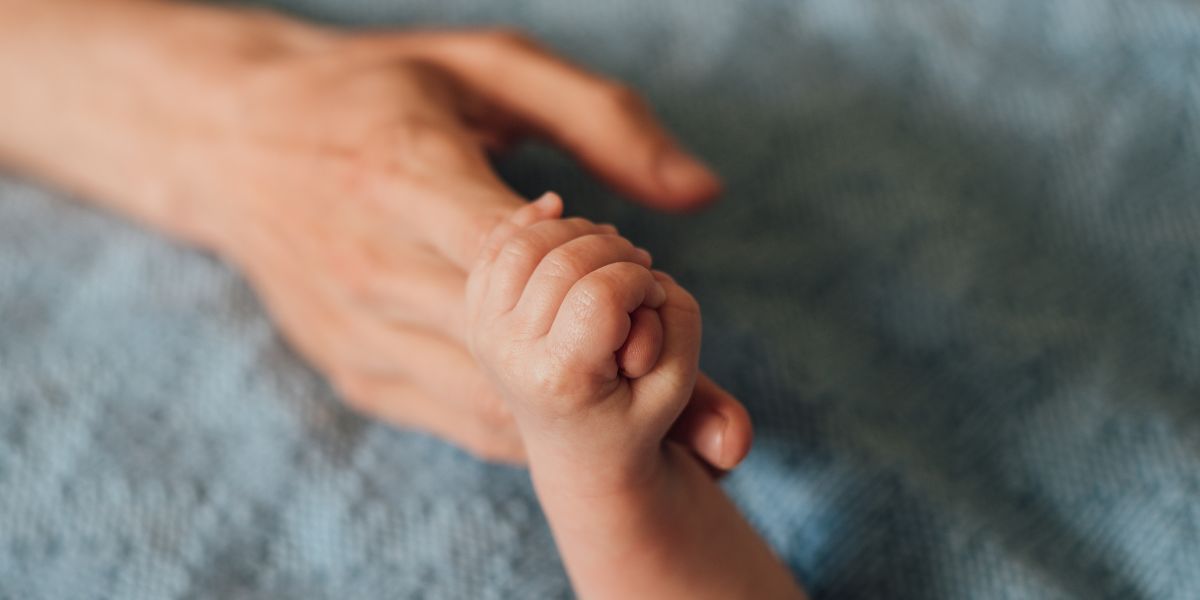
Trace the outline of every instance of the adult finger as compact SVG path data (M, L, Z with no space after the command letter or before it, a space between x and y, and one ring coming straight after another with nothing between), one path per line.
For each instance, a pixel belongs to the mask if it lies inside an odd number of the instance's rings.
M469 409L505 413L504 408L484 376L461 342L426 328L395 325L382 316L349 301L341 290L342 281L308 276L301 264L274 253L283 247L263 244L259 257L275 259L263 264L250 265L246 270L273 316L292 343L333 381L364 376L405 379L447 405L459 405Z
M713 172L676 143L653 115L647 104L626 86L594 74L555 55L520 34L505 30L486 32L427 32L375 37L376 42L431 61L452 72L468 86L568 151L610 185L659 209L684 210L699 207L719 193L721 184Z
M379 378L361 378L342 383L338 387L339 394L354 409L395 426L417 430L431 434L459 447L483 461L511 464L525 464L524 448L514 422L500 423L480 416L476 413L456 407L448 407L418 387L403 381Z
M466 274L431 248L403 242L374 246L356 243L350 249L338 249L336 243L327 244L329 251L347 253L346 257L337 257L342 285L336 289L363 311L376 315L387 324L427 329L459 341L465 339L465 298Z
M749 415L744 406L734 397L702 373L698 377L691 399L669 433L669 438L686 446L711 466L720 470L730 470L737 466L749 452L753 438L753 430Z

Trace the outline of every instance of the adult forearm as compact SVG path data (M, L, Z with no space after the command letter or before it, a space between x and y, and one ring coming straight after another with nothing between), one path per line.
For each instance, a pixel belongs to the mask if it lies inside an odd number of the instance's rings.
M201 187L186 184L190 180L201 181L204 165L192 163L197 144L214 143L226 131L236 109L226 92L235 86L240 66L298 38L299 25L261 14L256 19L281 21L270 29L256 23L253 32L247 30L245 14L233 20L226 10L153 0L0 0L0 129L0 164L27 173L162 229L199 242L205 219L196 214Z

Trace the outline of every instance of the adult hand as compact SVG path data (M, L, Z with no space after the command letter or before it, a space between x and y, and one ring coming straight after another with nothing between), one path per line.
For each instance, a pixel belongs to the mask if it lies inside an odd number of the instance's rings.
M345 34L309 26L267 13L140 1L23 3L0 0L0 12L11 2L5 23L23 26L6 41L43 61L35 73L11 60L0 62L0 75L47 80L45 98L11 101L0 129L0 156L221 255L244 272L289 341L334 384L351 407L398 425L431 432L487 460L522 462L524 452L510 417L463 345L465 272L489 231L524 202L495 175L487 155L529 135L546 139L569 151L602 180L651 206L671 210L697 208L720 191L718 180L677 146L629 88L581 70L516 33L503 30ZM733 467L748 451L751 430L745 409L704 376L674 434L717 469ZM73 161L55 151L68 142ZM44 113L72 116L53 124ZM12 119L43 126L26 131ZM78 78L79 73L105 73L106 78Z

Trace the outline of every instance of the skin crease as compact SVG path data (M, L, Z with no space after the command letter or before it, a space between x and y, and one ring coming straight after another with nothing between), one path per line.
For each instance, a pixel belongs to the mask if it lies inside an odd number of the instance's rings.
M312 26L266 12L144 0L0 0L0 81L17 82L0 97L0 164L35 176L220 256L245 274L287 340L336 387L349 406L393 424L430 432L486 460L523 463L523 449L510 415L465 348L463 297L467 269L492 228L525 203L494 174L488 155L530 135L558 144L611 186L658 209L687 210L701 207L721 190L716 178L674 143L639 99L626 88L562 60L521 35L501 30L346 33ZM749 450L752 429L744 407L709 379L703 377L673 434L717 469L733 468ZM644 369L651 359L636 346L622 350L632 369ZM637 328L656 329L648 317L637 317Z
M561 200L552 193L511 216L511 225L499 227L472 270L467 287L469 346L512 409L525 443L535 486L577 594L583 598L804 598L791 575L693 457L665 437L688 401L697 378L700 342L700 310L695 300L666 274L650 270L650 261L627 241L581 219L560 220ZM635 328L637 317L654 327ZM637 347L635 352L618 353L618 349Z

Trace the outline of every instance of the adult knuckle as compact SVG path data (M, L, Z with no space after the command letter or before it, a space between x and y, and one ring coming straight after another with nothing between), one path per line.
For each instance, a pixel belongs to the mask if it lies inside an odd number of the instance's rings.
M490 45L503 49L530 50L536 50L541 48L534 39L526 33L516 28L500 26L487 29L480 32L480 38Z
M385 80L394 85L403 85L407 89L420 90L422 85L428 85L432 83L439 83L446 78L445 72L433 63L425 60L403 59L385 65L381 72L386 74Z
M397 141L411 143L418 142L424 138L429 137L435 138L440 136L439 127L434 124L432 120L426 117L417 115L404 115L397 118L392 125L393 141Z
M399 61L374 65L353 74L346 75L345 91L352 97L363 99L371 98L376 102L394 100L418 95L422 92L421 80L425 77L426 69L421 63L410 61Z
M372 303L378 298L384 276L380 269L370 265L358 263L359 264L347 265L341 272L341 278L344 293L353 301L359 303Z
M396 114L396 107L410 106L418 99L427 97L433 88L426 78L426 68L417 63L402 61L377 64L357 69L342 71L327 77L319 91L315 93L325 109L333 109L339 106L352 106L355 110L327 113L324 118L329 119L332 124L340 126L365 126L369 124L378 124L379 117Z
M624 116L638 115L646 111L646 103L638 93L630 87L620 82L606 81L596 87L596 100L601 109L609 113Z
M464 144L460 136L450 130L443 124L427 117L414 115L407 115L397 119L392 126L392 143L402 151L405 157L435 161L459 157L464 154Z

